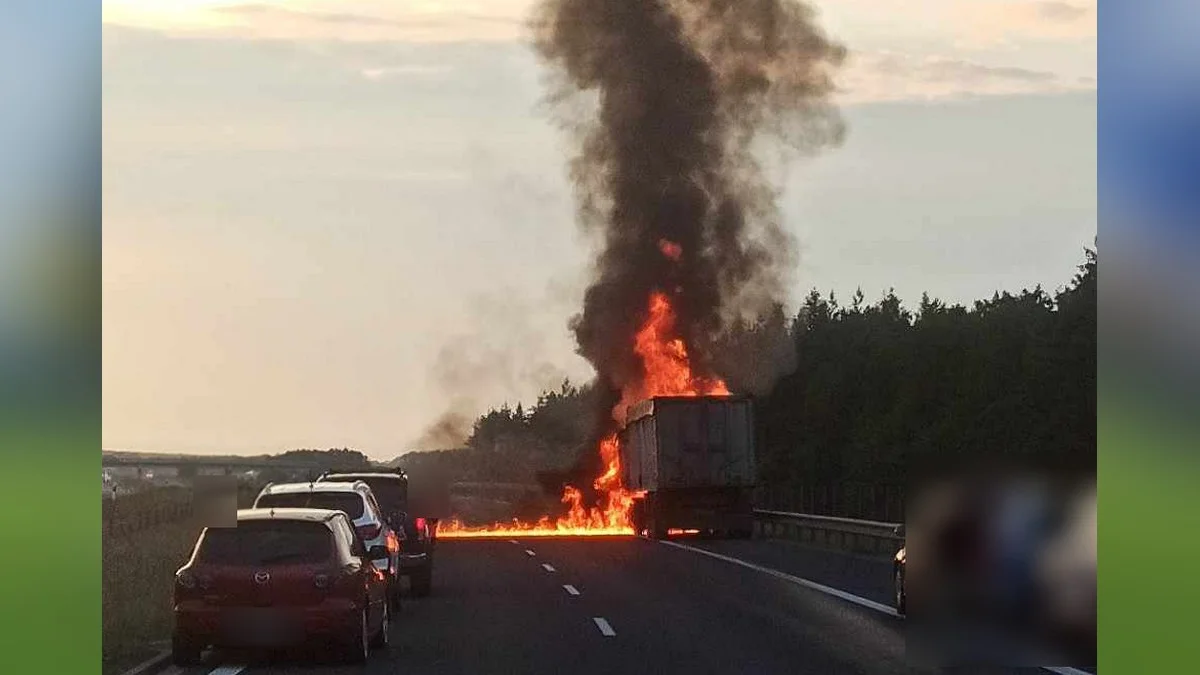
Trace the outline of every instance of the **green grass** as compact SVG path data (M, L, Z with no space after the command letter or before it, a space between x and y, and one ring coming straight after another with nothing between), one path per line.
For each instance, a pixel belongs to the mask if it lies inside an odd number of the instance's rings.
M103 541L102 562L102 648L105 671L124 665L130 665L148 656L154 642L169 640L172 619L171 602L174 573L189 557L199 529L184 521L176 524L166 524L143 530L129 536L109 537Z
M1200 584L1196 580L1195 566L1200 557L1200 512L1196 500L1200 478L1200 459L1195 455L1195 425L1126 404L1103 406L1100 420L1099 481L1099 663L1106 673L1185 672L1192 669L1181 664L1194 663L1197 648L1192 629L1200 599Z

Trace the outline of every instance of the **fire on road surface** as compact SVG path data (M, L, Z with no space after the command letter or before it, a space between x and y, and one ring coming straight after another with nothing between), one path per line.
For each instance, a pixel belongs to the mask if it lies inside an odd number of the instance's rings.
M455 518L439 524L438 536L449 538L501 538L515 536L604 536L636 534L631 519L632 506L643 493L627 490L622 484L619 438L614 432L599 443L599 451L605 470L592 484L603 496L599 505L588 508L583 505L583 494L577 487L566 485L560 501L568 507L566 515L553 519L547 515L534 522L515 521L476 527L467 526ZM659 396L696 396L729 395L729 391L723 380L700 377L693 373L684 340L677 337L675 312L666 294L656 292L650 296L647 318L635 337L635 351L642 361L645 375L641 382L623 389L621 398L613 410L614 420L622 421L629 406L643 399ZM683 254L677 244L664 248L663 255L677 262Z

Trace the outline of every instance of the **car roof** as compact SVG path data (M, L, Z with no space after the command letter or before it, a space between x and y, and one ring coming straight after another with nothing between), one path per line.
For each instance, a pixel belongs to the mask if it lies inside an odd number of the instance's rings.
M326 474L318 478L318 482L330 481L333 482L341 482L339 481L331 481L331 479L373 479L377 478L392 479L399 481L403 481L407 480L407 476L403 474L379 472L338 472Z
M306 482L300 483L269 484L261 490L263 494L296 494L310 492L341 492L362 494L363 489L370 490L369 486L365 484L360 485L355 482Z
M334 510L311 508L250 508L248 509L238 509L237 514L237 522L251 521L280 520L314 522L327 522L343 512Z

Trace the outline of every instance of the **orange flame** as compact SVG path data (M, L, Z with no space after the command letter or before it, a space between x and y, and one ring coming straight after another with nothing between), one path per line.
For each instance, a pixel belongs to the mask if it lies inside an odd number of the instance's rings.
M634 535L630 512L636 500L645 494L626 489L622 482L619 438L614 434L603 439L598 446L604 469L592 486L604 495L599 506L583 508L581 491L573 486L565 486L561 501L569 507L566 514L554 520L547 515L532 523L516 520L479 527L470 527L455 519L439 522L438 536L450 538L484 538L553 536ZM644 379L623 389L620 401L613 409L613 417L623 425L629 405L656 396L729 395L729 390L722 380L694 376L684 340L675 333L676 315L668 297L659 291L650 296L648 318L636 335L634 347L644 366ZM664 240L659 244L665 255L676 259L681 250L677 244Z

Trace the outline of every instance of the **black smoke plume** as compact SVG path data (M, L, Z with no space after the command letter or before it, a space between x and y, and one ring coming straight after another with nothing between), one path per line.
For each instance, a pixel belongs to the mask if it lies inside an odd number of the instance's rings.
M823 34L809 5L789 0L544 0L533 17L534 49L551 68L552 100L563 124L579 143L570 167L583 227L600 241L593 278L580 313L571 321L580 352L595 368L608 396L599 418L598 436L613 428L610 412L622 389L645 376L632 339L644 321L652 291L667 293L677 313L676 330L687 345L696 375L717 377L714 347L730 324L768 312L785 296L796 261L794 244L779 222L775 189L769 184L753 149L764 140L805 155L839 144L845 132L841 117L828 98L834 90L832 77L846 50ZM679 257L663 253L664 241L681 247Z

